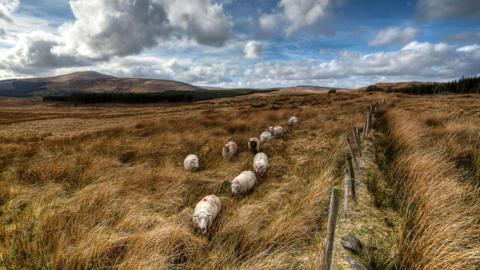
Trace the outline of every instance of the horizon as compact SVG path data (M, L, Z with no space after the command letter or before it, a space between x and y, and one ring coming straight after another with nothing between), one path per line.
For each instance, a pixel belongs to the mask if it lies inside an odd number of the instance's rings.
M56 76L75 72L90 71L120 77L174 80L199 86L231 88L272 88L310 85L315 86L352 89L382 82L446 82L465 76L480 76L480 1L466 0L369 1L351 0L287 0L273 1L203 0L182 0L178 1L158 0L134 1L104 0L97 1L77 0L66 1L0 0L0 80L19 78Z

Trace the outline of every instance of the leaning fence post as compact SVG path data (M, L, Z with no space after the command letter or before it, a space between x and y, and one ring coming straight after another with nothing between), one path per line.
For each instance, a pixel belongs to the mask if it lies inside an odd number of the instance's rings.
M365 120L363 128L363 138L365 139L367 137L368 129L368 118L367 116L367 120Z
M344 217L347 218L349 217L349 202L350 190L351 182L347 173L346 173L344 177L344 202L343 207L344 213Z
M365 124L364 137L365 139L368 135L368 132L370 128L371 124L372 117L373 111L373 105L370 103L368 107L368 111L366 123Z
M338 213L338 208L340 192L340 189L334 187L332 190L328 219L327 234L325 253L325 261L327 270L333 270L333 259L335 239L335 232Z
M349 153L351 154L353 158L357 169L359 168L358 160L357 159L353 151L353 149L350 143L348 136L348 134L345 134L345 139Z
M351 184L350 185L350 193L352 197L352 198L356 203L356 187L355 172L353 168L352 162L352 158L350 154L347 154L347 163L350 180Z
M358 128L354 127L353 128L353 132L355 140L359 154L360 157L361 155L361 142Z

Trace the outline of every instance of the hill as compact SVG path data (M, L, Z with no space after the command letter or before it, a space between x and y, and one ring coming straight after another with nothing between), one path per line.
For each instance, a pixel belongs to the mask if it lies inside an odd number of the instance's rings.
M103 74L96 72L88 71L86 72L78 72L59 76L43 78L15 79L0 81L0 96L19 97L44 96L57 95L68 95L72 93L145 93L161 92L169 90L184 91L191 91L201 89L201 88L186 83L169 80L134 78L121 78Z
M427 82L419 82L414 81L410 82L404 82L382 83L378 83L364 87L358 89L358 90L363 91L372 91L391 92L402 92L410 88L420 86L430 86L435 85L441 83Z
M362 88L357 89L361 91L376 92L385 92L389 93L394 92L410 94L429 94L452 93L462 94L469 93L480 93L480 76L474 76L472 77L463 77L458 80L454 80L449 82L444 83L440 82L409 82L387 83L379 83Z

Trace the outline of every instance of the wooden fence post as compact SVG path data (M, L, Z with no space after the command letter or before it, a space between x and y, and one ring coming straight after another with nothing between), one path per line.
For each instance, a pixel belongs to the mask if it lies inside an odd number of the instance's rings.
M359 155L360 157L361 155L361 142L358 128L354 127L353 128L353 132L354 136L358 151Z
M368 130L368 118L367 116L367 120L365 120L363 128L363 138L364 140L367 136Z
M356 187L355 172L353 168L351 155L347 154L347 163L350 180L350 193L352 197L352 198L356 203Z
M348 135L349 134L345 134L345 139L349 153L351 154L353 158L357 169L359 168L358 160L357 159L353 151L353 149L349 140Z
M349 217L349 199L351 187L350 188L351 182L349 178L348 173L346 173L344 177L344 203L343 207L344 213L344 217L347 218Z
M340 192L340 189L334 187L332 190L330 205L329 212L327 230L327 235L325 251L325 256L326 270L333 270L333 258L334 252L335 236L335 232L338 213L338 208Z
M373 111L373 107L371 103L370 103L368 107L368 111L366 123L365 124L364 137L365 139L368 135L368 134L371 124L372 117Z

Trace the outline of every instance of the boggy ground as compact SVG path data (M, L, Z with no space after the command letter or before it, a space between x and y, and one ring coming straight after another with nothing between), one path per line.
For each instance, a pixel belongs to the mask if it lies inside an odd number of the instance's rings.
M374 207L375 216L381 217L381 211L395 212L401 218L392 220L396 235L372 253L360 254L363 264L372 269L379 266L395 269L478 269L480 255L478 197L477 189L479 170L479 95L433 97L356 93L277 92L182 105L104 106L67 106L28 101L0 100L0 265L14 269L54 268L59 269L113 268L120 269L317 269L325 233L330 192L333 185L342 186L346 151L344 136L354 125L361 127L365 118L367 105L386 97L388 106L381 107L369 142L372 158L363 175L377 176L376 189L368 188L374 198L369 206L359 208L367 217ZM267 175L250 194L241 199L233 198L229 191L229 181L243 170L250 169L253 157L246 148L249 137L258 135L269 126L279 124L285 127L290 115L300 116L300 125L281 139L274 139L262 148L269 156L271 165ZM223 209L209 236L204 238L194 231L190 221L194 206L203 196L216 193L222 200ZM239 154L232 162L221 158L221 146L230 139L239 143ZM191 152L199 155L202 169L194 173L184 172L182 159ZM360 235L362 241L369 244L368 235Z

